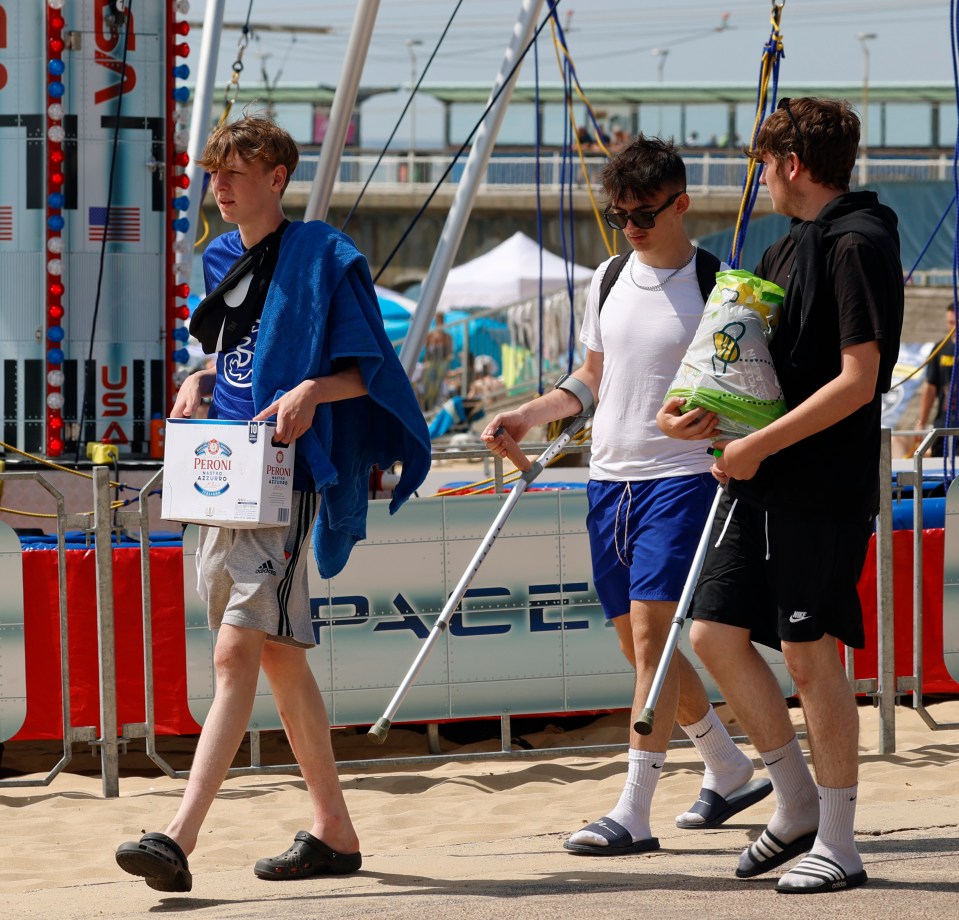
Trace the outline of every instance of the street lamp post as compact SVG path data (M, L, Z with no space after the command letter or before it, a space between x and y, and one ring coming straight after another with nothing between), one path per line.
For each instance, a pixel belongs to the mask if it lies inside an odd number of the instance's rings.
M662 83L664 78L664 68L669 52L669 48L653 48L651 51L652 56L659 58L657 69L657 78L658 82Z
M856 35L861 45L863 57L862 123L860 151L860 184L864 185L868 180L868 98L869 64L870 57L867 42L878 38L877 33L868 33L860 32Z
M661 84L664 79L664 69L669 52L669 48L657 48L651 49L651 55L658 58L657 67L657 82ZM658 123L657 134L662 135L663 119L663 104L661 101L658 110Z
M414 161L416 142L415 111L416 104L414 95L410 100L409 119L410 135L408 159L409 183L414 182ZM417 62L414 48L423 44L420 39L407 39L405 43L410 57L410 80L411 94L414 93L417 77Z

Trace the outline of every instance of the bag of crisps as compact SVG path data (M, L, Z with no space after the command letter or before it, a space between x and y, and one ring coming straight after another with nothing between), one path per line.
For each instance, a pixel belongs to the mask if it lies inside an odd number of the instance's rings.
M717 272L715 285L706 303L702 319L666 396L684 398L683 413L698 407L717 413L718 436L732 438L742 437L763 427L784 414L787 409L769 352L769 343L778 323L785 292L781 287L741 269Z

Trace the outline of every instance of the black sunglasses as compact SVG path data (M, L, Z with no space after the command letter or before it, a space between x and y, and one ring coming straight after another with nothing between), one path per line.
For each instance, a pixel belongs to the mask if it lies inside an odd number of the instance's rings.
M797 143L795 152L799 160L803 161L804 145L804 137L797 121L790 107L791 97L783 97L778 104L777 109L784 110L791 123L796 135Z
M628 211L608 205L604 211L604 219L611 228L621 230L625 229L630 220L637 229L652 229L655 225L655 218L673 204L687 190L683 189L673 194L655 211L636 209Z

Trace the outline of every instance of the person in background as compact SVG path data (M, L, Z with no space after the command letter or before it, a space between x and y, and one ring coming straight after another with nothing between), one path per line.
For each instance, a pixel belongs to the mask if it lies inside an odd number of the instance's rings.
M608 146L610 153L615 154L620 152L626 148L630 142L630 136L626 130L621 127L617 126L614 130Z
M924 383L922 391L918 424L919 429L947 427L947 409L949 405L949 395L954 367L954 356L956 332L956 321L954 305L948 304L945 313L946 327L951 338L932 358L926 366ZM931 456L943 457L946 438L939 438L931 448ZM953 396L954 401L959 401L959 388ZM933 419L930 425L930 415Z
M577 128L577 139L583 153L590 153L595 152L598 148L595 138L591 134L585 125L582 125Z
M426 359L448 363L452 358L454 345L452 337L446 328L443 313L438 313L435 318L433 327L428 333L425 341Z
M487 402L493 397L503 394L505 390L503 382L496 374L496 362L490 355L478 355L473 362L473 378L466 398Z
M437 314L433 326L428 333L425 341L424 360L417 365L417 369L414 373L414 379L421 407L425 413L432 409L448 396L446 382L453 355L454 347L453 339L446 327L443 314Z

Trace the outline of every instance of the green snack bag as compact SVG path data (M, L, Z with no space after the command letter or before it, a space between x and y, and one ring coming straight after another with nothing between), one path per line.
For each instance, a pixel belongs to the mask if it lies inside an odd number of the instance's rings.
M763 427L784 414L787 409L769 352L769 344L778 322L785 292L781 287L742 269L717 272L715 285L706 303L702 319L666 396L684 398L683 412L700 407L717 414L719 426L717 436L728 438L742 437Z

